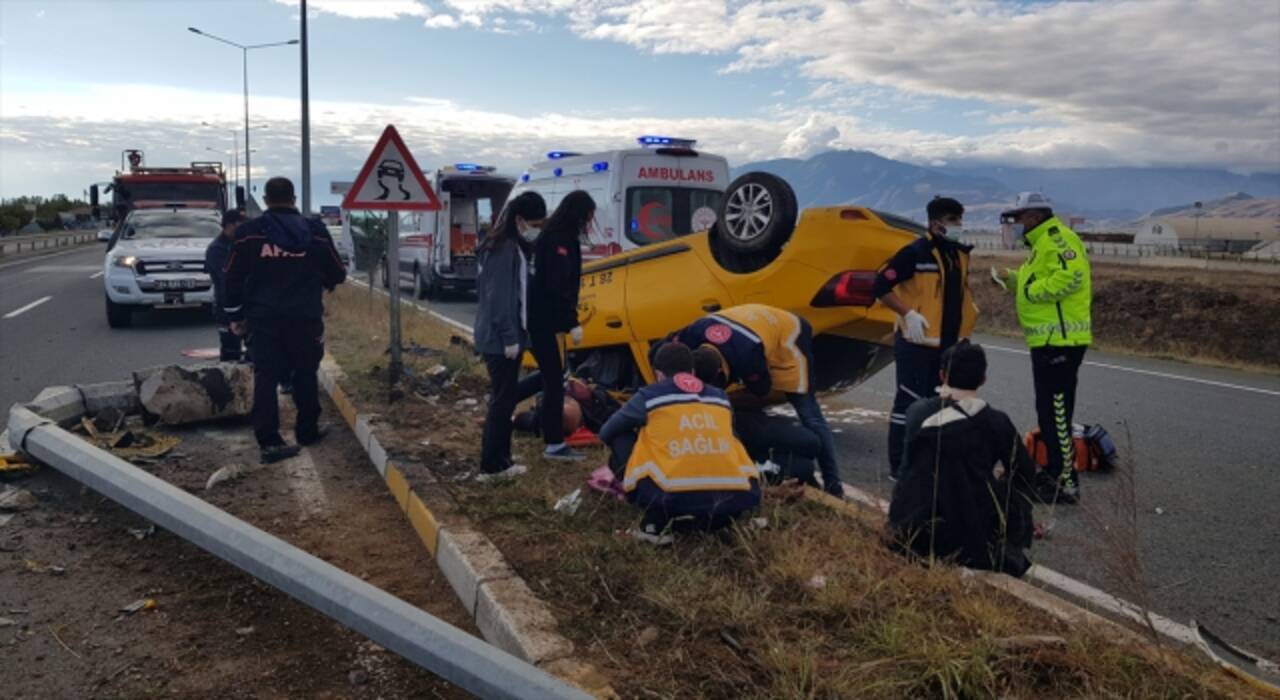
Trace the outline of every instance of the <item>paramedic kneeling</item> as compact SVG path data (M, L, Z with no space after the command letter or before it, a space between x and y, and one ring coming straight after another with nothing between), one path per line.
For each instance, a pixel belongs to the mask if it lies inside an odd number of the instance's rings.
M659 545L671 543L670 529L719 529L759 504L761 494L757 469L732 431L732 411L725 391L705 384L692 374L692 351L682 344L669 343L659 348L653 362L658 381L639 390L602 428L599 437L612 451L610 466L621 475L627 499L645 511L639 530L631 532L637 539Z

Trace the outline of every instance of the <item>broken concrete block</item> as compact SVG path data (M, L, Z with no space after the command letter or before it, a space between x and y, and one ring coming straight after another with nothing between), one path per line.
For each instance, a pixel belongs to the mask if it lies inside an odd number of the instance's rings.
M39 506L39 501L28 490L17 488L7 488L3 491L0 491L0 511L25 511L33 509Z
M142 407L165 423L174 425L247 415L252 411L253 377L252 368L244 365L227 363L210 366L187 368L179 366L169 366L147 374L141 381L138 393Z

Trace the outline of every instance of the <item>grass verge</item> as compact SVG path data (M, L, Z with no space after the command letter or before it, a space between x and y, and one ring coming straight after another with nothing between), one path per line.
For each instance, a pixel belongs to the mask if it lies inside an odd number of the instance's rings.
M583 485L588 472L605 459L598 449L581 465L542 462L536 442L519 439L516 452L531 472L515 481L480 485L463 478L475 470L480 430L478 416L484 388L475 363L450 341L448 328L409 308L404 312L406 342L426 343L440 354L408 355L405 362L416 376L447 360L460 370L456 383L438 390L409 390L392 403L384 387L386 301L359 290L340 290L330 301L328 345L344 368L362 410L382 415L391 453L428 464L457 507L498 546L514 568L555 613L562 633L574 642L580 656L597 665L625 697L666 698L1139 697L1236 697L1250 692L1212 667L1174 650L1156 654L1110 640L1097 631L1072 628L946 566L924 568L886 550L878 527L800 498L785 489L769 489L759 515L770 521L767 530L741 526L720 534L683 536L671 549L657 550L620 534L638 522L637 510L584 488L582 507L571 516L552 509L558 499Z

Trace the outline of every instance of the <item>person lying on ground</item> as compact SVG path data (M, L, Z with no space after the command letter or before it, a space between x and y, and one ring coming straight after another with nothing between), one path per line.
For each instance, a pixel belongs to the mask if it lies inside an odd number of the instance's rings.
M822 448L820 439L811 431L803 427L795 418L767 413L762 406L736 405L733 411L733 430L769 484L777 484L790 479L797 479L806 485L818 488L818 482L814 475L816 463ZM703 346L693 351L694 374L707 385L723 389L727 387L727 378L721 363L721 355L712 348Z
M717 530L759 505L761 494L758 470L732 431L732 411L725 391L706 384L693 375L692 350L680 343L668 343L656 350L653 365L658 380L638 391L602 428L599 437L611 450L610 467L622 481L626 498L644 511L640 528L631 532L638 539L655 544L670 544L672 531L690 529Z
M1031 565L1025 552L1034 538L1031 500L1036 468L1010 418L977 396L977 390L985 381L987 362L982 347L962 341L943 353L939 396L921 399L907 409L901 478L895 486L889 511L889 527L896 549L909 551L928 560L947 559L971 568L994 570L1021 577Z
M606 421L620 408L620 404L602 388L572 376L564 382L565 409L562 423L565 435L570 436L581 427L598 434ZM538 435L541 427L541 396L542 378L540 372L534 372L520 382L520 395L526 395L525 386L533 387L526 396L538 395L538 399L533 408L515 414L512 418L514 429Z

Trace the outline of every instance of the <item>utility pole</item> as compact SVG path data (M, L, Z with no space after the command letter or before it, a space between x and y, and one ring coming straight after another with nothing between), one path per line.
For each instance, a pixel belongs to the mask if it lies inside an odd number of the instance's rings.
M310 215L311 183L310 134L309 109L309 98L307 4L306 0L301 0L300 6L301 12L300 50L301 62L301 148L302 159L301 186L302 191L301 212L304 216Z

